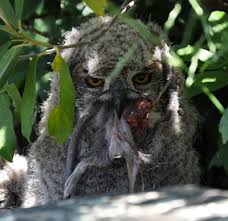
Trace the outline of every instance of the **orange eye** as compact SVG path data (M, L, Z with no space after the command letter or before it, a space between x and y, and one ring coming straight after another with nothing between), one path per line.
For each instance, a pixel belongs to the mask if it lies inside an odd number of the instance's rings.
M99 78L96 78L90 77L86 79L86 82L88 86L93 87L102 87L104 84L104 80Z
M133 82L134 83L140 85L146 84L150 82L151 79L151 75L147 73L142 74L142 73L135 75L132 80Z

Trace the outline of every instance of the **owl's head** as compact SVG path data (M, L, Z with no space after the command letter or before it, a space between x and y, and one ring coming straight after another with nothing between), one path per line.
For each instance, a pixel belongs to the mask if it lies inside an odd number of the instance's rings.
M77 91L77 99L76 104L79 118L87 106L93 101L98 100L109 107L107 109L115 109L119 117L125 112L129 112L132 108L139 109L137 106L140 102L144 105L143 101L147 101L151 102L150 106L152 106L162 89L173 74L173 69L167 64L166 59L169 54L169 48L166 36L157 25L151 23L147 25L148 30L154 35L160 38L160 44L154 44L147 41L141 33L133 27L126 23L118 21L112 25L106 33L104 31L109 25L111 17L97 17L81 25L78 29L74 29L66 35L65 44L77 44L86 43L79 47L67 49L63 51L63 56L69 65L75 87ZM161 100L159 105L155 109L161 109L168 105L169 99L167 92ZM134 50L130 57L126 58L132 48ZM129 121L134 121L134 117L130 116ZM118 69L121 63L125 63L122 67ZM103 36L100 36L102 32L104 32Z
M102 160L107 156L107 161L114 159L117 154L126 155L123 149L128 149L126 142L121 141L120 134L125 134L131 144L141 145L141 150L148 135L159 119L163 118L169 106L175 109L179 109L178 103L171 101L171 98L178 89L178 85L177 81L171 83L155 108L153 104L168 81L174 73L173 69L167 64L166 59L169 53L169 48L166 37L156 25L150 24L147 26L149 31L160 38L160 43L156 44L147 41L141 33L125 22L117 21L105 33L104 31L109 25L111 17L97 17L81 25L78 29L74 29L66 35L65 44L80 44L81 46L64 50L63 55L69 66L75 87L77 92L76 109L77 114L76 118L80 120L88 106L96 101L99 105L90 108L96 108L95 114L90 122L86 125L86 129L92 137L89 148L94 150L97 145L103 152ZM83 151L87 154L90 151Z

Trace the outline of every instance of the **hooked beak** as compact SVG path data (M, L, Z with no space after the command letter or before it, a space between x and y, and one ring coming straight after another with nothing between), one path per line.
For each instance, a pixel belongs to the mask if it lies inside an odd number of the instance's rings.
M124 108L126 104L127 91L126 90L124 87L123 83L120 81L116 80L111 87L112 101L118 117L120 119L123 112Z

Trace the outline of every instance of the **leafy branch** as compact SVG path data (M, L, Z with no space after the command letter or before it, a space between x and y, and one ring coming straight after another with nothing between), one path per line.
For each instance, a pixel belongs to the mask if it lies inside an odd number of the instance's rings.
M110 29L115 22L120 16L122 14L128 11L135 3L135 1L129 0L125 0L122 6L121 5L121 10L120 14L117 15L112 18L107 28L105 29L97 36L90 42L82 42L74 44L64 45L59 45L41 41L33 39L30 35L26 33L26 32L23 28L21 22L21 20L18 20L18 25L14 27L10 22L13 20L9 20L5 17L0 15L0 16L5 24L5 25L0 27L0 30L2 30L8 33L13 36L15 37L14 41L22 42L21 43L21 44L17 46L25 46L29 45L29 44L47 48L44 51L36 54L28 55L21 55L20 57L21 59L25 59L36 56L41 56L59 52L64 49L80 47L84 45L92 44L90 43L97 40L101 37ZM2 0L5 1L7 0Z
M24 26L21 21L24 0L15 0L14 9L8 0L0 0L0 18L4 24L0 26L0 30L1 30L7 33L12 37L11 41L2 47L3 56L0 60L0 106L5 105L5 111L0 113L0 154L6 159L10 161L12 160L14 149L16 145L16 138L14 130L14 121L13 117L14 115L15 121L20 121L22 134L30 143L30 136L36 112L36 74L39 57L55 53L56 55L52 65L54 72L58 75L59 81L59 103L50 113L48 119L48 130L49 134L55 137L58 143L63 143L72 132L75 101L75 91L68 67L61 55L63 49L80 47L91 43L97 40L105 34L112 26L119 17L133 6L135 1L127 0L122 5L120 13L113 17L106 29L105 29L90 42L83 41L75 44L63 45L53 44L49 42L41 41L34 38L23 28ZM12 68L18 60L23 60L26 59L31 59L29 65L22 97L14 84L7 84ZM37 46L44 49L40 52L32 54L21 54L23 48L29 46ZM97 14L102 14L104 9L103 8L107 2L106 0L102 0L100 7L94 9ZM14 107L14 113L12 116L9 101L11 101ZM91 4L89 6L94 6L89 0L84 2ZM64 128L61 127L62 122L64 122ZM11 114L6 114L7 111ZM66 111L66 106L68 107Z

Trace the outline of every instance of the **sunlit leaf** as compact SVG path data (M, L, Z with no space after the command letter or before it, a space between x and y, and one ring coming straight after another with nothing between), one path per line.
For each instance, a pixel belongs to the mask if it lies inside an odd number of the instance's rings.
M220 70L216 71L207 71L201 74L196 75L196 78L195 78L193 83L190 88L187 88L187 93L188 97L192 97L202 93L201 86L201 85L205 85L210 91L215 91L227 85L228 85L228 73L225 71Z
M17 28L18 27L16 15L9 1L10 0L0 0L0 18L7 24L9 24Z
M219 126L219 132L221 133L222 137L222 142L225 144L228 140L228 107L223 114L223 115L220 121Z
M227 30L228 26L228 22L224 23L221 23L216 25L211 28L211 30L215 33L221 33L226 30Z
M116 79L119 75L128 62L130 61L135 54L137 49L138 49L138 45L139 44L135 43L130 47L129 47L127 52L121 57L120 58L118 62L116 63L115 67L112 71L110 75L111 82L112 80L113 82L115 78Z
M15 9L18 21L19 20L21 20L23 10L24 0L14 0L15 2Z
M107 2L107 0L84 0L85 3L94 11L96 15L100 16L104 16L105 14L104 10L107 5L108 0Z
M20 112L21 98L20 94L16 86L14 85L16 84L7 84L5 87L5 89L9 96L13 102L14 108L15 109L14 114L15 112L15 117L19 122L20 116Z
M210 30L212 34L212 38L213 40L216 44L217 48L221 49L222 51L224 50L228 51L228 49L227 42L221 42L221 38L224 38L224 33L228 32L228 14L224 12L220 11L215 11L213 12L212 12L208 20L209 21L210 29ZM221 53L220 51L219 53Z
M222 11L215 11L211 12L211 13L208 19L209 22L216 22L220 20L224 17L226 13Z
M187 60L190 60L193 55L196 55L199 60L204 62L206 61L213 56L213 55L214 54L209 51L202 48L199 48L192 46L189 45L189 46L177 50L177 54L183 58L183 56L185 57L186 55L189 59Z
M150 28L148 28L148 26L144 24L140 21L132 18L128 16L124 16L120 18L132 28L138 32L148 43L155 44L160 44L161 42L160 35L159 37L157 33L151 32Z
M174 26L175 22L176 19L181 11L181 7L182 8L180 3L178 2L177 2L172 10L169 14L169 16L167 20L164 25L164 29L166 32L170 31L173 26Z
M178 56L178 54L173 51L171 51L170 55L168 55L166 59L167 59L167 61L171 66L179 68L185 71L186 73L188 70L188 68L180 56Z
M67 65L61 56L57 55L56 56L53 62L53 70L58 74L59 80L59 104L55 107L52 110L49 115L48 122L48 130L49 134L55 137L58 143L63 143L71 133L73 128L73 121L75 101L75 91L73 83L70 74L69 69Z
M10 110L10 100L8 96L4 93L0 93L0 139L0 155L4 158L9 161L13 161L12 160L14 154L14 150L16 145L16 138L13 126L13 118L12 114Z
M0 88L4 85L8 78L10 74L9 70L16 64L15 60L16 60L18 56L21 51L21 48L19 47L11 47L0 59Z
M21 105L21 110L20 114L21 120L21 130L24 137L29 141L30 141L30 135L32 130L32 126L34 117L34 113L36 102L36 77L36 73L38 57L34 57L31 61L29 65L28 72L26 78L25 86L22 98Z
M197 15L200 17L201 15L202 17L204 13L203 10L200 5L198 1L199 0L189 0L189 2Z
M209 51L202 48L200 48L198 52L197 50L197 55L199 60L204 62L205 61L206 61L212 57L213 55L214 54Z

